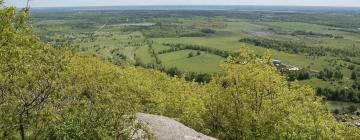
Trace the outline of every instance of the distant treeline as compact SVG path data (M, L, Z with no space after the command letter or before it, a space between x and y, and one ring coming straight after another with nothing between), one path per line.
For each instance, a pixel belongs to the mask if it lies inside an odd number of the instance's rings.
M183 33L178 36L180 37L202 37L206 36L210 34L215 34L216 32L215 30L208 28L203 28L201 29L197 32L193 32Z
M293 81L297 80L301 81L302 80L307 80L311 78L311 77L310 73L306 70L293 71L285 70L281 70L281 73L286 75L287 76L287 80L289 81Z
M286 41L282 41L266 39L250 38L244 38L239 40L241 42L246 43L265 48L270 49L272 49L289 53L298 54L306 54L310 56L325 56L329 55L338 56L342 56L353 57L360 56L360 51L354 50L349 50L337 49L321 47L311 47L307 46L304 44L294 42Z
M341 36L330 34L319 33L311 31L299 30L292 32L291 35L295 36L299 35L312 36L324 37L333 38L340 39L345 37Z
M134 66L141 67L148 69L155 69L165 73L170 76L173 77L177 76L178 77L184 77L186 81L194 81L198 83L209 83L211 80L212 75L207 73L188 72L184 72L175 67L167 68L164 66L160 64L145 64L140 62L136 62Z
M332 30L339 31L347 32L351 33L360 34L360 30L356 29L352 29L342 28L328 28L328 30Z
M167 53L174 52L182 50L196 50L205 52L220 56L226 58L231 55L236 55L239 53L233 53L226 51L221 50L207 47L198 45L193 45L181 44L163 43L164 46L168 46L171 47L171 48L167 50L159 51L158 54L163 54Z
M320 71L317 77L320 79L325 80L323 81L339 80L343 79L343 73L339 70L332 70L325 68L324 70Z
M322 96L324 96L329 100L352 102L360 103L360 80L358 77L358 75L360 75L358 71L354 71L351 73L350 80L352 80L353 81L351 87L342 88L342 89L336 88L338 89L324 88L317 88L317 95ZM342 73L338 71L334 71L327 69L325 69L318 74L318 78L325 80L339 80L339 78L342 78Z
M154 58L156 62L156 64L162 64L162 62L153 48L151 44L149 46L149 50L148 50L152 57L154 57Z
M360 61L358 60L357 60L347 57L344 58L340 60L342 60L353 64L360 65Z
M318 96L322 96L326 97L327 100L340 101L351 102L360 103L360 92L353 89L348 89L342 88L344 89L339 89L321 88L317 88L317 94Z

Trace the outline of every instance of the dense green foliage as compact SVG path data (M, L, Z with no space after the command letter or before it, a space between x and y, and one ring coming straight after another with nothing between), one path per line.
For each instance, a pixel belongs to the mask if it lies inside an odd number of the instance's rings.
M228 59L228 63L224 65L224 72L216 77L208 86L215 87L215 91L209 92L210 96L207 103L209 110L207 117L209 126L216 135L224 139L337 139L341 137L334 130L338 129L337 125L327 109L322 104L321 98L314 96L315 92L311 88L300 86L296 84L288 86L286 80L276 72L275 68L271 66L271 61L266 54L262 59L257 59L255 55L244 49L240 52L244 52L238 57ZM351 135L346 135L353 138Z
M360 51L350 50L346 50L336 49L321 47L311 47L307 46L304 44L300 44L295 42L287 41L282 41L266 39L247 38L243 38L238 41L250 44L251 44L269 49L273 49L290 53L299 54L304 54L310 56L323 56L330 55L339 56L337 55L344 56L349 56L353 57L358 56L360 55Z
M0 139L87 139L91 138L96 139L115 139L126 138L135 132L129 128L134 125L134 130L139 125L134 123L132 116L137 108L135 97L127 93L120 83L122 73L113 71L118 68L109 64L101 65L99 60L95 59L80 58L66 50L57 50L40 42L36 37L32 36L27 23L28 10L26 9L18 13L14 7L7 7L1 10L0 16L2 20L0 25L2 30L1 35L0 60L0 100Z
M311 77L310 73L306 70L292 71L286 70L282 70L280 71L288 77L287 79L288 81L303 80L307 80L311 78Z
M171 48L167 50L164 50L157 53L162 54L173 52L174 52L182 50L194 50L201 51L217 55L225 58L231 55L233 53L229 53L229 52L216 49L206 47L197 45L193 45L179 44L174 44L166 43L162 45L168 46Z
M296 30L298 31L294 31L294 32L290 34L294 36L299 35L311 36L322 37L334 38L338 39L343 38L345 37L339 36L338 36L331 34L318 33L310 31L311 32L300 30Z
M359 94L358 90L342 88L341 89L325 88L317 88L317 95L326 97L329 100L340 101L351 102L360 103L360 92Z
M336 70L332 70L325 68L324 70L319 72L318 77L319 79L326 80L339 80L343 79L343 73L342 75L341 71Z

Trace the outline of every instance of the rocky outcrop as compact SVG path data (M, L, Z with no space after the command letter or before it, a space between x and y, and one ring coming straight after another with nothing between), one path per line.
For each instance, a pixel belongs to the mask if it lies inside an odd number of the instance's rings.
M212 138L200 133L199 133L192 129L187 127L184 125L174 120L167 117L155 115L140 113L137 115L137 119L145 124L146 124L149 129L150 132L153 133L154 137L158 140L217 140L214 138Z

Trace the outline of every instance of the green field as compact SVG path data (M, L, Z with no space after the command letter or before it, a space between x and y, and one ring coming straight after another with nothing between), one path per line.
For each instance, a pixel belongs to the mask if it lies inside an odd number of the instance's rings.
M180 68L180 70L187 72L198 72L213 73L218 71L220 67L220 64L224 63L225 59L219 56L214 55L203 52L202 53L201 55L188 58L188 54L191 52L195 54L198 52L191 50L182 50L184 51L179 51L171 53L168 53L160 55L159 56L163 63L165 67L175 67Z

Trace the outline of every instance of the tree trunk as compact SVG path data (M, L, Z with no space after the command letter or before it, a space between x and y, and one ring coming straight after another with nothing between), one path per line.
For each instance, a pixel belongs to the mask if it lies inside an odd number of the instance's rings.
M19 120L20 126L19 124L19 128L21 139L21 140L25 140L25 128L24 123L23 114L24 113L20 114Z

